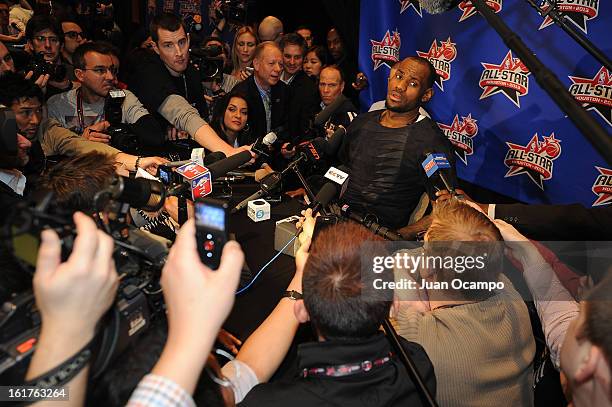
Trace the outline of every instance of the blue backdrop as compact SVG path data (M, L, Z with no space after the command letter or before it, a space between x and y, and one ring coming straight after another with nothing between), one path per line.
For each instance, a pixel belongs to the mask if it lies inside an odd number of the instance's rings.
M436 68L440 79L434 86L435 95L425 108L456 147L458 176L462 179L528 203L581 203L587 206L608 205L612 203L612 171L601 157L536 82L534 78L467 0L453 10L441 15L429 15L422 11L417 0L361 0L359 67L368 77L370 86L360 94L363 107L385 98L390 67L396 61L412 55L427 57ZM523 0L488 0L489 4L555 74L570 91L610 133L612 125L612 75L555 24L542 18ZM570 24L580 30L608 56L612 55L610 37L612 22L612 2L599 0L559 0L560 6Z

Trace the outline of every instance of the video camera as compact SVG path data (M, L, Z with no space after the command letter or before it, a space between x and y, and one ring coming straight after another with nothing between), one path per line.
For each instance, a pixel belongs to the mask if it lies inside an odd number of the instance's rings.
M151 319L164 314L164 303L159 281L168 250L167 245L143 232L128 225L126 221L127 210L134 202L157 206L165 197L156 195L161 189L151 185L154 181L116 177L112 184L96 196L96 205L104 208L105 215L96 218L99 228L103 229L114 239L115 245L113 256L120 278L120 282L115 303L99 323L97 333L92 346L93 355L91 369L93 378L98 377L119 354L124 351L131 342L148 328ZM62 242L62 261L68 258L76 235L70 211L54 204L53 193L41 190L32 202L25 202L14 209L10 222L3 227L3 239L9 252L13 252L17 260L30 275L35 268L40 233L43 229L51 228L57 232ZM28 366L26 362L31 357L40 331L41 321L32 291L15 294L0 307L0 381L4 383L19 383Z
M223 79L223 74L224 62L222 57L220 56L223 51L222 47L217 45L211 45L190 49L191 61L199 72L201 81L206 82L218 81L220 84Z
M139 146L137 136L133 134L129 125L122 123L122 108L126 95L124 91L120 89L112 89L109 93L105 100L104 113L105 120L109 121L110 127L105 131L111 138L110 145L128 154L139 155Z
M247 22L249 6L249 0L222 0L219 9L216 10L216 18L219 19L225 18L228 23L232 24L241 25L245 25Z
M39 76L49 74L52 81L63 81L66 77L67 72L65 66L62 64L58 64L44 60L44 53L35 53L31 58L28 64L23 71L26 73L31 71L33 72L32 79L36 80Z

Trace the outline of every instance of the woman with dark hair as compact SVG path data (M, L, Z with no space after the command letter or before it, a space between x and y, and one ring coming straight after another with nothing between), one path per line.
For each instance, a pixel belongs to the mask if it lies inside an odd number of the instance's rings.
M304 58L303 65L303 69L306 74L310 77L318 80L321 69L328 64L328 57L327 50L322 46L315 45L309 48Z
M229 144L235 146L244 145L243 141L248 130L247 124L248 116L248 105L246 99L246 95L238 92L230 92L215 103L211 122L211 126L219 136Z

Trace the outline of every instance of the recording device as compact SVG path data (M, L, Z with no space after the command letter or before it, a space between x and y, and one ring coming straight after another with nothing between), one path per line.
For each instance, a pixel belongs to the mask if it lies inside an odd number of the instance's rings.
M201 81L206 82L217 81L221 82L223 79L223 73L224 63L223 59L220 55L223 50L221 46L215 45L210 45L197 48L190 49L190 53L191 61L200 74Z
M228 23L238 25L245 25L247 22L249 6L249 0L222 0L219 9L216 10L216 18L219 19L225 18Z
M314 242L322 230L335 225L339 222L338 216L334 215L321 215L315 218L315 224L312 237L312 241Z
M172 161L158 166L157 178L166 186L170 186L174 184L178 184L183 182L182 176L174 171L173 168L180 167L193 161L191 160L183 160L181 161ZM204 156L202 161L205 167L226 158L224 153L219 151L210 153Z
M224 201L208 198L203 198L195 202L196 237L198 248L198 252L203 263L213 270L218 269L220 262L223 247L228 239L226 230L228 223L228 204Z
M33 72L32 79L35 80L42 75L48 74L50 76L50 80L55 81L63 81L66 77L67 72L65 66L62 64L58 64L45 60L43 52L39 53L33 54L29 62L26 66L23 71L25 73L32 71Z
M97 193L94 197L94 205L97 210L102 210L110 200L113 200L125 203L135 208L153 212L160 210L164 204L166 196L166 190L162 183L144 178L131 178L115 175L111 183L108 187Z
M110 125L106 132L111 138L110 145L124 152L132 154L138 155L139 146L137 136L132 133L128 125L122 123L122 117L123 113L122 108L126 95L124 91L120 89L112 89L105 99L104 112L105 119Z
M277 140L277 136L274 132L270 132L263 137L258 138L253 145L251 150L263 159L269 159L271 154L271 150L273 145Z
M430 180L435 191L439 191L445 188L453 197L455 194L455 187L450 183L445 174L446 169L452 168L444 153L425 153L425 159L422 164L423 167L428 179ZM435 194L430 193L430 199L435 202L436 199Z

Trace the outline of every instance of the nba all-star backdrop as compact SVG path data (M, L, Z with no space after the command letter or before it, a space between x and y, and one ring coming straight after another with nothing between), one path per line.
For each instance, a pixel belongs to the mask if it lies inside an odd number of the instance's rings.
M370 86L360 94L363 107L385 98L390 67L397 61L412 55L426 57L436 68L439 78L434 87L435 95L425 108L455 147L458 175L463 179L528 203L581 203L588 206L612 205L612 170L565 115L539 86L530 72L474 9L470 1L464 1L455 9L439 15L427 15L416 0L361 0L359 67L368 77ZM557 76L575 98L612 134L612 74L592 57L549 19L544 19L524 0L487 0L488 4L524 41ZM612 57L610 36L612 24L612 2L605 0L557 0L558 8L570 25L583 33L607 55Z

